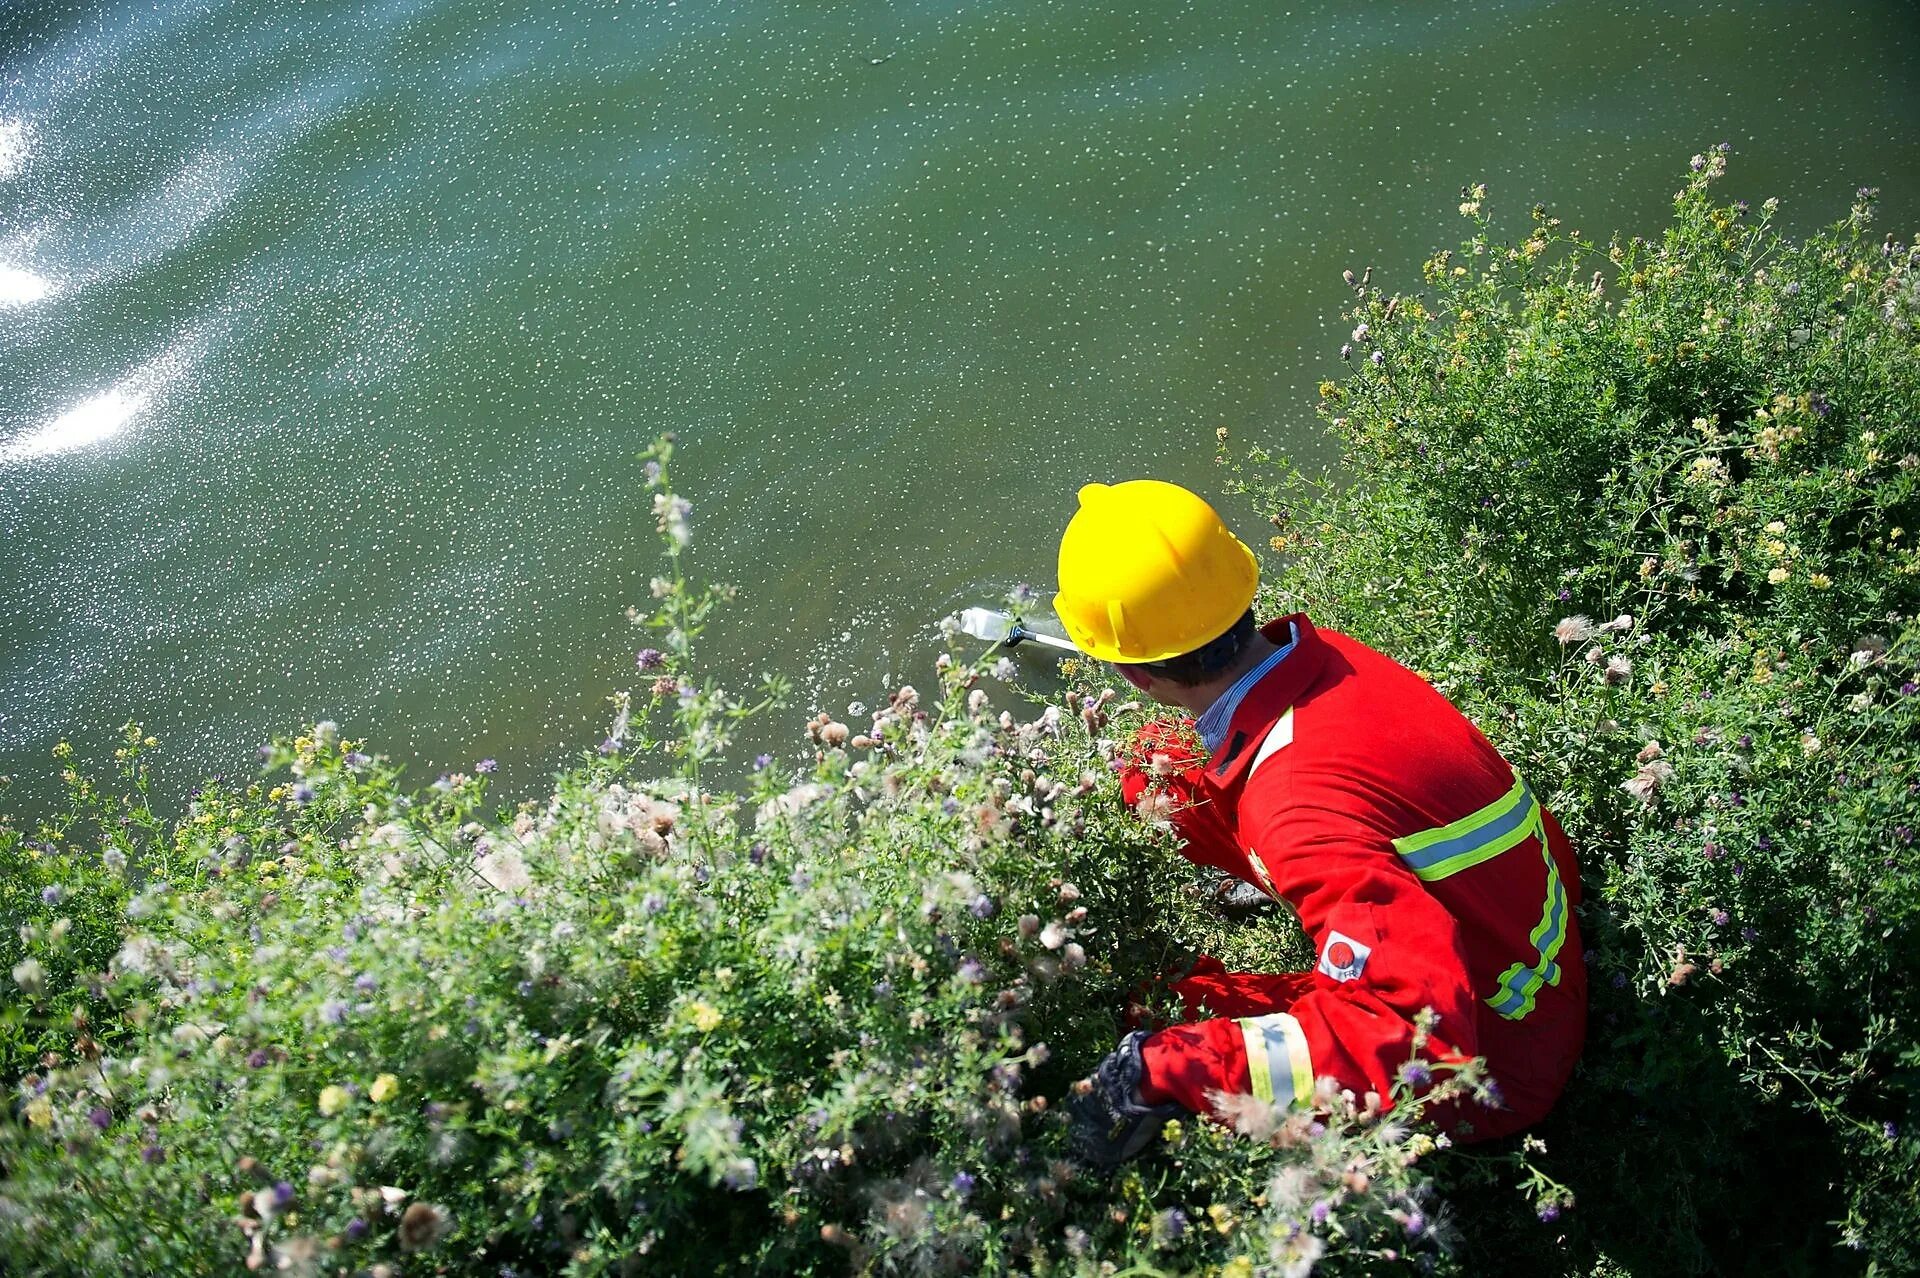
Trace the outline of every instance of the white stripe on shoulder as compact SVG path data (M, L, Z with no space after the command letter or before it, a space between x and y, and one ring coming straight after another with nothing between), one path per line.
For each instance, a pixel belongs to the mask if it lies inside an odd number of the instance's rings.
M1294 707L1289 707L1270 729L1248 768L1249 778L1266 761L1281 749L1290 744L1294 736Z

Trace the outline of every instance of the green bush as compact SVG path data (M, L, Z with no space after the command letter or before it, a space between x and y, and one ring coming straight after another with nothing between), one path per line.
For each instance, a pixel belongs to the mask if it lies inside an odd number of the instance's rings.
M328 723L266 749L261 781L200 789L177 822L157 818L145 797L151 741L130 727L110 781L68 770L69 811L42 823L0 822L0 966L18 990L0 1010L0 1071L15 1089L0 1131L0 1248L10 1272L645 1273L1616 1273L1913 1271L1920 1164L1915 918L1915 498L1920 402L1912 255L1865 233L1871 203L1802 245L1708 196L1724 157L1701 156L1663 239L1594 245L1540 213L1524 240L1496 245L1475 193L1473 242L1430 263L1425 296L1356 295L1353 375L1322 390L1347 456L1338 484L1311 483L1263 451L1232 469L1278 526L1268 603L1302 607L1426 671L1529 773L1581 847L1595 1007L1587 1058L1544 1136L1463 1152L1421 1129L1419 1100L1323 1097L1315 1115L1238 1103L1230 1126L1191 1122L1111 1180L1068 1158L1061 1101L1117 1038L1124 1013L1195 949L1255 967L1302 953L1287 920L1223 921L1164 833L1118 810L1111 759L1145 713L1096 681L1058 700L991 705L984 666L951 661L856 725L815 717L800 770L764 761L737 794L713 782L735 722L781 692L737 698L700 673L693 644L723 594L682 578L688 511L667 486L668 444L650 458L645 489L667 548L634 693L618 699L613 730L538 802L505 806L487 794L487 764L416 790Z
M1277 524L1287 560L1268 588L1427 672L1550 796L1584 857L1594 993L1591 1042L1542 1164L1578 1191L1560 1262L1570 1273L1613 1262L1633 1272L1920 1270L1920 864L1911 842L1920 818L1919 642L1920 524L1920 283L1913 249L1869 234L1873 192L1863 190L1844 223L1797 244L1771 226L1775 205L1716 204L1725 148L1697 157L1664 236L1595 243L1537 208L1522 240L1496 243L1478 189L1465 193L1472 240L1427 262L1425 296L1357 295L1348 379L1322 386L1323 411L1346 449L1341 487L1280 481L1264 453L1238 475ZM1520 1239L1496 1229L1483 1241L1486 1267Z
M74 774L74 817L31 834L0 827L11 965L24 996L0 1023L0 1055L18 1085L12 1121L0 1128L0 1247L19 1273L228 1273L242 1263L317 1272L604 1273L1078 1272L1109 1261L1137 1272L1338 1272L1388 1256L1435 1257L1444 1240L1422 1160L1445 1143L1417 1131L1410 1098L1385 1120L1366 1099L1328 1095L1320 1118L1245 1100L1235 1125L1176 1124L1155 1156L1111 1181L1069 1161L1060 1099L1116 1043L1122 1016L1211 924L1166 836L1120 810L1109 760L1141 714L1101 693L1011 712L990 707L979 667L944 662L933 697L902 687L858 729L821 715L808 725L813 763L798 777L763 766L746 794L714 794L699 780L748 706L692 676L691 645L721 591L694 591L678 574L686 510L665 487L663 447L648 470L673 573L658 580L641 690L620 700L614 731L539 803L489 810L484 765L414 793L329 724L264 750L271 778L237 791L205 787L172 831L144 803L145 742L130 728L119 792L98 791ZM1470 1069L1433 1094L1476 1086Z

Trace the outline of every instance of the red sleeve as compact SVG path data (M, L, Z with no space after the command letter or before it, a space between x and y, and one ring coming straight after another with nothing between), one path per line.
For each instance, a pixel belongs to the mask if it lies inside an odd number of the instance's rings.
M1330 1076L1343 1088L1388 1094L1401 1066L1413 1055L1414 1019L1427 1007L1440 1016L1425 1053L1430 1060L1457 1059L1476 1055L1475 1002L1459 925L1392 852L1390 841L1371 838L1359 821L1328 809L1293 806L1268 819L1255 842L1278 892L1295 909L1320 958L1317 972L1298 975L1306 987L1264 1015L1210 1020L1161 1032L1145 1054L1151 1091L1202 1113L1210 1110L1207 1091L1250 1092L1282 1103L1310 1097L1315 1079Z
M1372 837L1352 818L1326 809L1293 807L1269 822L1256 844L1280 894L1294 907L1320 958L1314 987L1289 1008L1304 1037L1313 1077L1332 1076L1344 1087L1386 1093L1412 1052L1415 1018L1428 1008L1439 1016L1427 1052L1434 1059L1471 1057L1478 1051L1475 996L1460 925L1394 852L1386 837Z

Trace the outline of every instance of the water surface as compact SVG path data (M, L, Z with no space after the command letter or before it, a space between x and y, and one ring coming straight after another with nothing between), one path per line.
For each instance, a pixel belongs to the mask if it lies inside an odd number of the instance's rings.
M789 739L807 707L872 699L889 680L928 678L938 616L1022 580L1044 582L1077 485L1153 473L1214 491L1214 429L1319 457L1310 387L1334 365L1345 266L1412 289L1421 257L1459 238L1458 186L1482 178L1516 219L1537 198L1593 232L1656 227L1688 154L1723 139L1737 147L1730 193L1780 196L1800 229L1838 218L1856 185L1881 185L1890 228L1910 235L1920 208L1920 13L1906 0L1083 3L537 3L532 0L14 3L0 7L0 773L19 774L13 807L48 794L48 750L63 734L95 747L132 715L165 739L183 774L239 770L263 736L324 715L432 772L493 755L519 790L601 732L607 693L633 680L624 610L657 567L633 453L661 430L679 432L699 568L741 589L706 649L715 670L742 687L764 668L799 680L798 704L749 747Z

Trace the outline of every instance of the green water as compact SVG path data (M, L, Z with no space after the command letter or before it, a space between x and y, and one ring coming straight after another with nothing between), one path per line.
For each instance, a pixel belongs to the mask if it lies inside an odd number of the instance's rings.
M1375 264L1378 282L1412 289L1421 257L1459 238L1458 186L1482 178L1516 218L1537 198L1593 231L1655 227L1689 154L1723 138L1737 147L1729 194L1781 197L1800 228L1839 217L1856 185L1881 185L1889 228L1910 235L1920 206L1920 11L1908 0L1140 3L535 3L531 0L39 4L5 0L0 28L0 773L19 774L12 805L48 791L48 750L62 734L93 747L130 715L164 738L182 774L240 770L265 734L324 716L431 771L494 755L516 790L602 731L607 693L634 680L624 605L644 598L656 546L631 455L659 430L679 431L699 568L741 589L706 650L713 668L741 687L763 668L795 676L797 703L756 741L790 740L806 708L872 699L890 679L927 680L941 614L1051 574L1052 547L1080 482L1152 473L1212 490L1214 428L1315 455L1310 386L1336 365L1342 267Z

